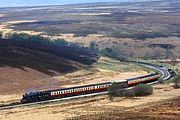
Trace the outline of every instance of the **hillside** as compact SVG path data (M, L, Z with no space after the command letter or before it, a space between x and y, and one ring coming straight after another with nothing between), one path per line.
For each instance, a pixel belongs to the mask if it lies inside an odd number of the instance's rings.
M8 66L15 67L23 69L25 67L31 68L44 73L51 75L53 75L53 71L61 73L65 73L80 69L84 67L92 64L98 60L98 54L97 54L89 49L88 48L80 47L73 45L68 45L68 43L61 40L51 41L46 38L45 38L38 36L32 36L25 34L14 34L8 39L0 39L0 66Z
M19 100L25 92L29 91L33 91L49 89L54 89L65 88L75 86L98 83L107 82L115 80L120 80L146 75L153 72L152 71L151 69L146 69L143 67L136 64L124 62L114 59L105 57L101 57L92 67L80 69L73 72L71 72L64 74L56 72L56 75L54 76L53 77L47 74L38 71L31 68L25 67L22 69L8 66L2 67L0 67L0 83L1 81L0 88L0 105L4 103L8 103L14 101L19 101Z
M20 91L29 89L33 87L43 86L47 86L47 82L51 86L51 82L54 85L52 78L52 76L62 75L68 73L83 69L91 68L91 65L98 61L99 55L87 48L75 46L75 44L70 44L62 40L57 40L51 41L46 38L38 36L32 36L25 34L14 34L8 39L4 39L0 38L0 80L1 84L0 86L1 94L6 94L7 92L11 93L15 93ZM10 92L7 90L9 88Z

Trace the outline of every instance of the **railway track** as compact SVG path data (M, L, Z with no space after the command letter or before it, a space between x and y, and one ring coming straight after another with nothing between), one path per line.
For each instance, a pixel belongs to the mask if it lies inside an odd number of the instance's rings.
M15 108L25 107L30 106L34 106L42 104L54 103L62 101L66 101L74 99L82 98L87 97L93 97L94 96L107 94L108 92L107 91L105 92L91 94L81 95L77 96L69 97L58 99L49 100L45 101L38 102L28 103L26 104L18 103L14 105L7 105L0 107L0 110L10 109Z
M139 63L146 67L148 67L160 72L162 75L160 79L164 81L165 81L171 78L171 74L169 73L167 68L158 66L153 64L146 63L142 62L137 62ZM152 83L149 84L155 84L159 82L162 82L160 81L156 81Z
M82 95L70 97L65 98L57 99L50 100L37 102L24 104L20 103L14 103L2 106L0 106L0 110L10 109L24 107L30 106L34 106L42 104L54 103L56 102L65 101L69 100L76 99L84 97L90 97L100 95L106 94L109 92L107 91L105 92L96 93L90 94ZM156 66L158 65L155 65L147 63L137 62L138 64L142 64L143 66L148 67L160 72L162 74L161 79L165 81L166 80L170 79L171 78L171 74L167 71L167 68ZM148 83L151 84L155 84L161 81L155 81L157 82ZM126 89L131 89L132 87L128 88Z

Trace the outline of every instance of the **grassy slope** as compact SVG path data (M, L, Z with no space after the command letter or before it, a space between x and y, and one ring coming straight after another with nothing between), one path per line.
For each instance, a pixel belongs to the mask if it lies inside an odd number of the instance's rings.
M131 63L126 62L122 62L118 60L112 58L104 57L100 57L102 58L98 61L99 62L95 64L96 68L105 70L109 70L117 72L130 72L141 71L145 71L149 73L151 73L154 71L151 69L149 69L139 65Z

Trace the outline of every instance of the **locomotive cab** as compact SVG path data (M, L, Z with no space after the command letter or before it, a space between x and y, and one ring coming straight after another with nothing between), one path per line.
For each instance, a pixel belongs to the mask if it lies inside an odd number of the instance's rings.
M22 103L27 103L40 101L38 99L39 93L37 92L28 92L24 94L22 99L21 100Z
M24 94L22 100L21 98L21 103L27 103L27 100L25 95Z

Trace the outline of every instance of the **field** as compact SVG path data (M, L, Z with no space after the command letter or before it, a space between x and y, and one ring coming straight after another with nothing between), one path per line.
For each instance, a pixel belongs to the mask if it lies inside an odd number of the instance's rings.
M123 98L122 97L114 98L112 102L107 95L106 97L106 95L87 98L83 98L71 101L60 102L52 104L42 105L35 106L31 107L18 108L9 110L5 110L1 111L0 116L1 120L7 120L16 119L21 120L25 119L30 120L32 119L37 120L45 119L49 120L53 120L72 119L87 119L85 120L92 119L118 119L122 120L129 119L136 119L134 120L142 119L146 119L151 120L155 119L166 120L178 120L180 115L180 112L179 99L176 99L171 101L161 102L157 102L160 100L166 100L175 97L179 96L180 90L180 89L173 89L171 86L167 85L158 85L154 86L154 94L146 97Z
M180 2L177 0L165 0L163 1L158 1L131 3L101 3L87 4L56 6L29 7L17 8L1 8L0 13L1 14L0 18L0 27L4 33L8 33L12 31L21 32L25 32L31 34L39 34L55 38L63 38L66 40L73 42L82 43L86 46L88 46L90 42L94 41L98 44L101 49L109 47L118 50L122 54L128 56L136 57L140 57L148 59L155 59L159 58L161 59L174 57L179 58L180 48L179 35L180 27L179 6Z
M150 120L156 120L154 119L161 120L179 120L180 118L180 100L178 99L176 99L174 100L162 103L160 105L156 105L149 107L138 109L134 109L128 110L124 112L125 111L115 111L110 113L106 112L103 114L97 114L92 117L83 117L80 119L85 120L94 119L98 120L111 119L125 120L130 119L137 120L141 119Z

